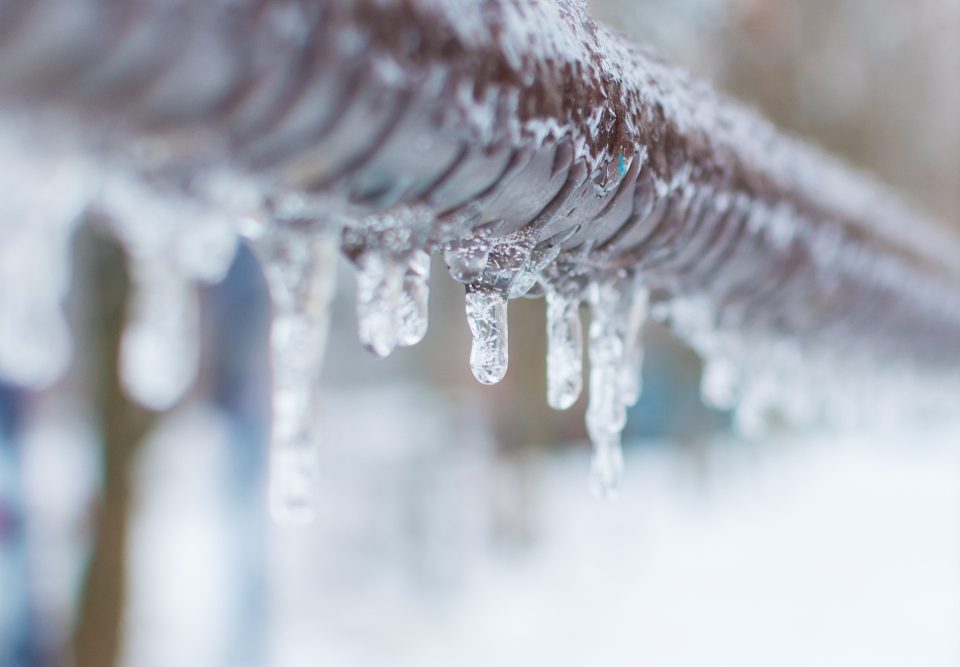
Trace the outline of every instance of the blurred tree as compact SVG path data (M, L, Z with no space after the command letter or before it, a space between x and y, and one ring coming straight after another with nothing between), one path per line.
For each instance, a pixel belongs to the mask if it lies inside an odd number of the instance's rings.
M96 230L97 224L81 227L75 245L76 288L86 301L82 310L86 319L81 329L85 346L83 357L87 372L92 408L100 430L103 456L103 484L96 510L93 546L83 586L73 638L73 659L75 667L110 667L118 663L126 586L126 547L130 510L130 471L136 452L153 419L152 414L128 400L119 386L118 353L129 288L123 252L114 240Z

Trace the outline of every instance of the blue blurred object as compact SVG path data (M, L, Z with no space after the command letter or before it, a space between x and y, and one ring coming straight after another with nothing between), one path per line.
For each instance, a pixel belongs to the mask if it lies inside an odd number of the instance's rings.
M26 542L26 522L19 451L16 440L22 408L22 396L19 390L6 384L0 384L0 592L0 663L5 667L31 667L41 664L31 611Z
M233 652L228 661L229 665L256 665L264 663L264 630L266 623L265 539L263 473L266 468L266 440L269 421L269 367L266 355L269 330L269 302L265 284L257 262L248 248L242 244L226 280L206 291L209 340L217 342L209 346L206 355L211 367L210 401L229 416L232 426L228 476L234 559L231 564L239 602L234 611L235 617L230 620Z

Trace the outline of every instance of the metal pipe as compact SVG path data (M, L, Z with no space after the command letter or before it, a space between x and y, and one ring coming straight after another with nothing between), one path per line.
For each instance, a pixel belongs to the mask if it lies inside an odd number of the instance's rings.
M532 252L562 248L539 272L532 293L624 273L636 274L658 303L700 303L715 328L742 337L771 336L796 342L806 350L826 348L938 374L960 366L960 239L900 201L889 191L808 145L778 133L769 123L592 21L579 1L493 0L473 3L432 0L255 0L194 3L157 0L5 0L0 7L0 96L7 110L44 109L69 120L83 149L139 169L151 181L218 206L218 194L203 189L207 174L225 171L255 186L279 218L293 200L307 218L317 209L350 228L384 236L368 216L392 216L392 235L418 221L418 241L437 249L486 232L495 245L483 274L468 277L472 287L508 291ZM689 328L675 307L660 310L681 331Z

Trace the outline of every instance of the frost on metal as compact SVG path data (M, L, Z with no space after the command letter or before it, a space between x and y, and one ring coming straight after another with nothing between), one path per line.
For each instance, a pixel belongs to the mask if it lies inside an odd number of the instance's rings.
M299 515L311 476L314 402L328 298L305 299L313 291L329 295L331 238L358 268L360 338L378 356L420 340L426 332L429 255L439 255L466 290L466 310L474 341L469 363L480 382L497 382L507 370L507 299L547 296L549 404L569 408L582 389L582 303L591 313L588 430L596 448L593 479L599 493L612 493L620 474L619 437L627 409L640 393L641 329L648 311L690 343L705 359L702 395L710 404L736 409L737 423L747 432L761 429L772 414L793 421L885 415L887 406L955 404L960 352L960 241L877 185L807 145L779 134L770 124L590 20L580 2L395 0L181 2L82 0L1 0L0 9L1 178L6 195L0 203L5 246L0 271L21 275L27 257L33 281L1 281L0 369L10 379L36 386L54 379L69 350L58 305L64 290L64 242L84 205L105 209L134 261L135 306L123 353L124 382L131 394L155 408L171 404L188 388L195 366L193 279L216 280L232 253L235 233L248 236L264 264L274 299L275 450L292 489L281 504Z

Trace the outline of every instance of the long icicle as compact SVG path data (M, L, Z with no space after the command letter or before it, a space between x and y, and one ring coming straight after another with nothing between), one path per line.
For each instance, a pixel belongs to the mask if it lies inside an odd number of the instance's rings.
M591 465L590 488L599 497L613 497L618 492L623 472L623 461L621 445L621 433L626 423L627 403L624 393L623 368L626 342L622 324L624 299L622 293L623 285L613 280L592 284L589 290L591 313L589 332L590 373L589 378L589 399L586 417L587 430L594 449Z
M623 394L622 398L627 406L635 406L641 395L643 386L642 381L642 369L644 358L644 352L642 336L644 326L648 313L648 294L645 288L638 284L634 284L629 288L629 292L624 300L629 304L627 310L628 316L624 333L624 362L621 367L621 385Z
M337 244L334 235L313 230L296 231L277 224L253 244L263 264L273 306L270 341L273 377L273 408L269 494L271 511L279 521L308 522L314 516L319 460L319 430L320 376L329 328L330 308L335 280Z

